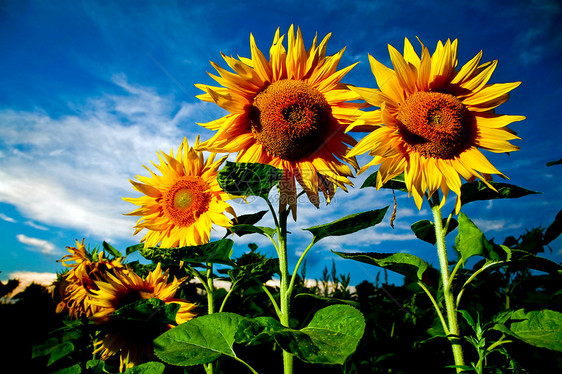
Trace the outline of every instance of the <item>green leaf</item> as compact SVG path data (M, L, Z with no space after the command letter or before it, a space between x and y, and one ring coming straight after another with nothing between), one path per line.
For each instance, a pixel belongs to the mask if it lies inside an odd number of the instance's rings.
M261 234L272 238L276 231L275 229L268 227L255 226L250 224L240 224L232 226L228 229L239 236L255 233Z
M273 338L285 350L296 355L301 360L309 363L330 364L343 364L348 357L354 352L364 332L365 322L363 315L356 309L348 305L332 305L318 311L307 326L300 330L295 330L283 327L279 322L269 317L260 317L253 319L246 319L240 324L240 328L236 335L238 343L258 344L269 341Z
M112 256L117 258L119 257L123 257L123 256L120 251L119 251L108 243L104 241L103 243L103 247L106 252L111 254Z
M532 269L542 271L553 275L557 275L562 269L561 265L557 263L542 257L537 256L524 250L516 249L511 249L512 257L511 266L516 267Z
M39 345L33 346L32 351L32 358L35 358L49 355L47 366L49 366L70 353L74 351L74 345L71 341L66 341L59 343L58 339L54 338L49 338L43 343Z
M562 159L559 159L559 160L547 162L546 166L548 167L556 165L562 164Z
M263 210L255 213L242 215L238 216L235 220L235 225L247 224L251 225L255 224L260 221L267 212L267 210Z
M502 246L497 246L489 242L478 228L465 214L461 212L458 217L459 232L456 238L455 245L461 256L461 260L464 264L468 258L478 255L492 261L502 261L508 259L510 254L508 247Z
M148 362L130 368L125 371L124 374L162 374L165 369L165 365L159 362L152 361Z
M223 355L231 357L237 357L233 350L234 337L238 329L239 324L245 318L237 314L222 312L199 317L186 322L169 330L154 340L154 349L155 353L163 362L174 365L183 366L187 366L198 365L210 362Z
M403 275L412 280L417 281L422 281L424 274L430 267L426 262L417 256L406 253L376 253L372 252L360 253L348 253L331 251L341 257L361 262L388 269Z
M534 346L562 352L562 313L546 309L539 311L533 311L525 312L522 308L512 313L508 322L509 327L506 330L505 326L496 326L495 328L527 343Z
M365 321L363 315L356 309L348 305L333 305L322 309L316 313L308 325L296 334L288 334L276 335L276 340L282 348L294 354L302 360L309 363L334 364L343 364L346 360L356 349L365 329ZM303 335L310 339L302 339Z
M408 192L403 173L391 179L383 184L381 188L399 190L404 192ZM378 172L375 172L369 176L365 181L360 188L371 187L376 187L376 180Z
M230 258L232 254L233 241L229 239L220 240L197 246L190 246L174 248L163 248L157 247L141 248L140 254L147 259L157 262L161 262L167 264L176 264L182 261L190 263L210 263L231 264Z
M112 316L117 318L138 321L150 321L155 323L170 324L174 324L176 314L180 307L180 304L171 303L167 303L157 298L152 298L148 299L144 299L135 301L124 306L112 313Z
M142 244L135 244L137 245L130 246L126 248L126 254L127 256L133 253L138 251L144 247L144 245Z
M466 183L461 186L461 204L464 205L473 201L512 198L517 198L532 194L538 194L540 193L517 186L505 183L489 182L497 191L497 192L489 188L486 184L481 181L475 181L470 183Z
M230 194L244 196L259 196L267 199L270 189L278 184L283 175L283 171L267 164L251 163L241 163L227 162L218 175L217 179L220 186L224 191Z
M411 229L418 238L431 244L436 245L435 227L432 221L426 220L421 220L411 225ZM455 219L451 219L446 234L448 234L458 227L458 223ZM443 219L443 227L446 223L448 219Z
M336 221L326 224L303 229L310 231L314 236L314 242L317 242L322 239L329 236L338 236L350 234L375 225L381 222L385 215L388 208L388 206L384 208L376 210L368 211L347 216Z
M562 210L560 211L559 211L555 218L554 222L547 228L545 233L544 236L544 245L548 244L554 240L559 236L562 234Z

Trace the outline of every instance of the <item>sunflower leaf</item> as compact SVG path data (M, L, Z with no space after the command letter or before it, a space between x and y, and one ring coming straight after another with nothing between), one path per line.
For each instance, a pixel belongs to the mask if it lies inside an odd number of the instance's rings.
M125 371L124 374L162 374L165 369L165 365L162 363L154 361L150 361L145 363L144 363L137 366L133 366Z
M461 212L458 217L459 231L455 241L455 246L461 257L460 262L466 263L467 259L473 256L482 256L491 261L503 261L507 259L511 256L511 251L508 247L495 245L487 240L482 232L465 214Z
M555 311L546 309L538 311L531 311L527 312L523 309L519 309L510 314L507 324L498 324L493 328L514 337L526 343L534 346L562 352L562 313Z
M143 244L135 244L137 245L133 245L126 248L126 254L127 256L131 254L140 250L143 246Z
M257 196L267 198L271 188L278 184L283 175L283 171L267 164L251 163L243 163L227 162L225 166L220 171L217 178L220 187L226 192L233 195L248 196Z
M435 227L432 221L426 220L421 220L411 225L411 229L418 238L431 244L436 245ZM449 225L447 229L447 234L454 230L458 226L458 222L454 219L451 219ZM445 225L447 220L443 218L443 225Z
M325 237L346 235L375 225L381 222L385 215L388 209L388 206L385 208L363 212L347 216L333 222L327 224L315 226L304 229L311 232L314 236L314 242L317 242Z
M559 159L559 160L547 162L546 165L548 167L556 165L562 164L562 159Z
M496 188L497 192L488 187L483 181L475 181L470 183L466 183L461 186L461 204L464 205L473 201L512 198L517 198L532 194L539 194L540 192L529 190L518 186L505 183L491 182L487 182L495 188Z
M294 354L303 361L308 363L329 364L343 364L348 357L354 352L364 332L365 322L363 315L354 307L347 305L332 305L318 311L307 326L299 330L282 327L279 322L270 317L260 317L253 319L247 319L240 324L240 328L236 335L238 343L257 344L266 342L274 339L284 350Z
M172 248L168 248L152 247L140 249L140 254L147 259L157 262L161 262L167 264L177 264L181 261L192 263L210 263L231 264L233 241L229 239L220 240L201 245Z
M555 218L554 222L550 224L548 228L546 229L543 240L545 245L548 244L554 240L559 236L562 234L562 210L560 211L559 211Z
M271 237L275 234L276 230L272 228L268 227L255 226L250 224L238 224L240 225L235 225L229 228L230 231L239 236L242 236L248 234L256 233Z
M125 319L129 321L150 322L166 324L171 324L175 323L175 316L180 307L180 304L171 303L167 303L157 298L151 298L149 299L142 299L126 305L120 308L113 313L112 316L120 319Z
M179 366L187 366L198 365L210 362L223 355L233 358L237 356L233 350L234 338L240 324L244 317L233 313L222 312L203 316L188 321L167 331L154 340L154 351L157 357L166 363Z
M237 225L246 224L251 225L255 224L260 221L267 212L266 210L265 210L250 214L241 215L235 218L235 224Z
M421 281L424 277L425 273L431 268L425 261L418 257L407 253L380 253L368 252L348 253L332 251L332 252L341 257L373 265L391 270L405 276L410 279L416 281Z
M110 254L114 257L116 258L123 257L123 256L120 251L115 248L108 243L104 241L103 243L103 247L106 252Z
M390 179L390 180L383 184L381 188L397 190L405 192L408 192L403 173ZM376 183L378 171L370 175L364 182L360 188L371 187L376 187Z

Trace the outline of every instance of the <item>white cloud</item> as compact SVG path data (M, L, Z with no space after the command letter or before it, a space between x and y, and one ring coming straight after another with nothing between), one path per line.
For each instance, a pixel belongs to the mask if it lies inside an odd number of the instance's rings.
M510 223L505 220L495 220L477 219L472 220L480 230L484 232L494 231L499 232L507 230L517 229L523 226L521 223Z
M1 219L8 222L14 223L18 222L16 220L2 213L0 213L0 219Z
M50 287L57 277L56 273L41 272L21 271L16 271L8 274L8 279L14 279L21 281L17 288L8 295L6 295L3 299L7 300L11 297L23 291L30 285L33 283L41 285L46 287ZM4 279L3 281L4 283L7 279Z
M50 255L55 254L57 251L55 245L46 240L31 237L21 234L16 235L16 237L19 242L25 244L29 247L31 251L39 252L43 254Z
M34 228L42 231L46 231L49 230L48 228L43 226L39 225L32 221L26 221L24 224Z
M136 219L122 214L136 209L133 205L122 201L121 196L138 196L127 181L137 174L147 174L142 165L150 165L150 160L155 160L158 149L169 152L171 148L177 149L183 137L187 136L191 145L195 139L195 131L207 131L193 123L198 113L205 112L205 104L178 104L173 98L159 96L154 90L129 84L121 74L113 78L114 83L123 90L123 95L107 95L88 101L83 105L70 104L77 114L55 117L42 111L20 112L9 110L0 111L0 133L4 146L4 157L0 159L0 201L13 205L26 217L42 225L69 228L106 240L131 238Z

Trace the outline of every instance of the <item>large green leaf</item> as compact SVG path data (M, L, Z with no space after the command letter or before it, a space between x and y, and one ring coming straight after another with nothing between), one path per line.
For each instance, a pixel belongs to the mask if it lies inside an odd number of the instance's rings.
M114 257L118 258L119 257L123 257L123 255L118 250L108 243L104 241L103 244L104 251L105 251L110 254Z
M217 179L220 186L224 191L230 194L244 196L254 196L267 197L271 188L275 186L283 176L283 171L267 164L251 163L243 163L227 162L218 175Z
M557 351L562 352L562 313L546 309L545 310L525 312L523 308L511 313L508 323L507 321L508 326L502 325L496 325L495 328L503 332L519 339L531 345L538 347L545 348Z
M391 270L407 277L415 281L422 280L424 274L430 267L426 262L417 256L406 253L376 253L372 252L360 253L350 253L338 252L332 251L337 255L344 258L366 263Z
M326 224L303 229L310 231L314 236L314 241L317 242L323 238L330 236L338 236L350 234L375 225L381 222L385 215L388 208L388 206L384 208L376 210L368 211L347 216L336 221Z
M434 245L436 244L436 240L435 229L434 223L428 220L421 220L411 225L411 228L415 235L420 239ZM448 227L447 228L447 234L454 230L458 226L458 222L454 219L451 219ZM445 225L447 220L443 218L443 225Z
M399 190L404 192L408 192L403 173L391 179L382 185L382 188L388 189ZM376 181L378 172L375 172L369 176L364 182L360 188L371 187L376 187Z
M190 246L174 248L168 248L152 247L140 249L140 254L147 259L168 264L176 264L182 261L190 263L212 263L231 264L233 241L229 239L220 240L197 246Z
M487 240L482 232L462 211L458 216L459 232L456 238L455 245L461 256L461 260L464 264L468 258L478 255L492 261L501 261L509 259L511 253L508 247L495 245Z
M154 340L154 349L155 353L163 362L174 365L183 366L187 366L198 365L210 362L223 355L231 357L237 357L233 349L234 338L240 322L245 318L237 314L221 312L195 318L171 329Z
M347 305L332 305L318 311L307 326L299 330L295 330L283 327L275 320L269 317L259 317L255 319L247 319L240 324L240 329L236 336L239 343L247 343L256 344L268 341L272 338L285 350L294 354L301 360L309 363L328 364L343 364L348 357L355 351L365 329L365 323L363 315L354 307Z
M240 224L232 226L229 230L239 236L241 236L249 234L256 233L270 237L273 237L276 231L275 229L268 227L256 226L249 224Z
M125 371L124 374L162 374L165 369L165 365L159 362L151 361L130 368Z
M50 373L52 374L80 374L82 371L80 364L75 364L75 365Z
M254 213L237 216L235 220L235 224L239 225L242 224L247 224L252 225L260 221L267 212L266 210L265 210Z
M489 182L497 191L497 192L490 188L484 183L481 181L475 181L470 183L466 183L461 186L461 204L464 205L473 201L512 198L517 198L532 194L537 194L540 193L517 186L505 183L493 182Z
M43 343L39 345L33 346L32 353L32 358L44 356L49 356L47 366L51 366L50 365L74 351L74 344L69 341L64 341L59 343L58 339L54 338L49 338Z

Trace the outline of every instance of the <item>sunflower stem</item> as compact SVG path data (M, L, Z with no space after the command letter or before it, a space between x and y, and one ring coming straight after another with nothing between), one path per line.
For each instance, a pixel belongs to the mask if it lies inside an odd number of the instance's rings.
M208 310L208 314L214 314L214 293L213 272L212 274L213 267L212 263L207 263L206 266L207 270L206 279L207 286L205 287L207 295ZM215 363L211 362L203 365L205 369L206 374L214 374L214 364Z
M429 202L431 206L433 214L435 230L437 250L440 264L442 281L448 326L449 333L448 337L451 344L457 373L463 372L464 360L462 348L460 341L460 332L456 305L452 291L452 287L449 287L450 283L449 263L447 257L445 239L446 232L443 227L442 218L438 193L434 193L432 198Z
M281 324L286 327L290 327L290 293L289 286L290 276L288 271L287 250L287 214L280 214L280 219L277 225L277 229L279 245L278 255L279 259L279 265L281 274L280 285L280 306L281 312L279 316ZM283 356L284 374L293 374L293 355L283 349Z

